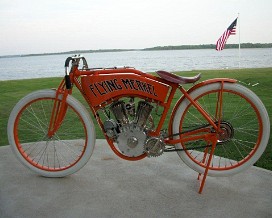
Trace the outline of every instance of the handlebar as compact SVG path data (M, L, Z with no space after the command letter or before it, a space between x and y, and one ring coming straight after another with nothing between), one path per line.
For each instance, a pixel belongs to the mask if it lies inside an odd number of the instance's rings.
M73 61L73 58L72 57L68 57L65 62L64 68L65 66L65 68L69 67L69 64L72 59Z
M72 66L77 66L79 65L79 61L82 60L83 62L83 68L88 68L88 65L86 60L85 57L78 55L76 55L72 57L69 57L66 59L64 67L65 67L65 75L68 75L69 73L68 71L70 62L72 61Z
M66 59L64 67L65 67L65 81L66 87L67 89L71 89L72 85L69 75L69 65L72 60L72 66L78 66L81 59L82 59L83 63L83 68L88 68L88 65L86 60L83 56L77 55L76 55L72 57L69 57Z

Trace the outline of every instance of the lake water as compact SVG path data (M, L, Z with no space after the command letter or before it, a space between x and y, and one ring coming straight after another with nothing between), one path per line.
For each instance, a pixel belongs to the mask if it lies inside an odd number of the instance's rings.
M130 66L145 72L153 72L158 70L175 71L185 71L207 69L228 69L239 68L239 56L238 49L226 49L219 52L215 50L207 49L202 49L200 50L180 50L158 51L139 51L117 52L95 53L85 53L84 56L87 60L89 67L103 67L126 66ZM70 55L49 55L47 56L17 57L9 58L0 58L0 80L8 80L34 78L64 76L64 61ZM272 67L272 48L267 48L265 49L241 49L240 64L240 68L251 68Z

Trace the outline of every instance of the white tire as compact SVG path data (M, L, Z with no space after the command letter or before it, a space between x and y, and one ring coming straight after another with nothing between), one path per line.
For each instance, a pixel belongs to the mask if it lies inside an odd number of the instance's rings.
M29 94L23 98L16 104L11 113L9 118L7 131L9 142L14 153L21 163L28 168L38 174L47 177L63 177L74 173L83 167L88 161L92 154L95 143L95 132L94 125L87 111L83 105L73 97L68 94L67 101L68 109L65 117L59 130L51 137L47 136L54 99L56 95L56 90L40 90ZM62 94L58 98L62 100Z
M252 91L245 87L236 83L224 83L223 106L222 129L223 127L225 132L215 149L215 153L208 171L208 176L229 176L240 172L251 166L261 157L267 145L270 134L270 126L269 117L265 107L259 98ZM188 99L185 98L178 107L174 116L173 124L172 128L173 134L191 129L195 129L199 126L209 125L208 123L190 103ZM200 148L192 149L192 146L205 147L206 141L199 141L192 142L175 145L179 149L186 148L186 151L177 151L180 158L191 168L200 173L204 173L206 165L202 163L204 155L204 148ZM189 94L193 99L197 99L198 103L211 115L216 123L215 113L217 94L221 87L221 83L213 83L198 88ZM180 138L177 135L175 139Z

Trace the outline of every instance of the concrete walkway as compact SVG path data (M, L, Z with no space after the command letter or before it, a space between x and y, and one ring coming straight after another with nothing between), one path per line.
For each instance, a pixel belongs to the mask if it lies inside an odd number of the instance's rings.
M16 159L8 145L0 148L0 218L17 217L35 218L46 217L54 218L103 217L139 217L143 218L160 217L214 217L218 218L227 217L259 217L272 217L272 172L254 167L233 177L219 178L208 177L202 195L198 194L199 184L197 180L197 173L186 166L175 153L167 153L157 158L149 158L136 162L130 162L120 159L113 153L103 140L98 140L92 157L85 167L73 175L60 179L44 178L36 175L21 165Z

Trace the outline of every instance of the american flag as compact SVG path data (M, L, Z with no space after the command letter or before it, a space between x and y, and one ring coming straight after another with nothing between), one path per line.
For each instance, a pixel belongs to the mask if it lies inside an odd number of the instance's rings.
M236 33L237 18L238 19L237 17L232 23L222 35L218 40L216 44L216 50L218 51L223 50L228 38L231 35L235 35Z

